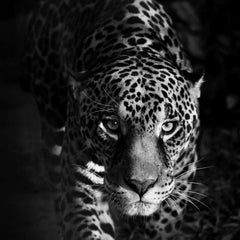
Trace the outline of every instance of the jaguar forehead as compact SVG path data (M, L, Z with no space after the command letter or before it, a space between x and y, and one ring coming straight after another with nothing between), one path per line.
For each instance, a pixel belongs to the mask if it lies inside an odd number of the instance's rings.
M159 98L153 98L153 97L147 100L144 99L148 98L149 93L145 92L144 94L140 96L136 96L137 99L129 100L129 95L125 95L127 96L125 98L121 100L118 111L118 114L121 119L124 120L124 125L126 125L130 128L134 128L140 130L138 131L142 131L153 132L153 131L158 123L163 121L166 116L166 112L164 109L164 104L157 99Z
M184 79L180 72L169 62L163 59L159 62L151 60L152 67L149 62L148 56L143 56L136 61L135 57L131 56L131 62L128 56L123 55L104 66L104 69L96 69L93 80L89 86L91 90L94 99L102 103L100 104L112 105L121 119L125 121L129 127L137 128L142 131L153 132L156 127L156 123L163 122L164 119L168 117L172 117L177 114L181 116L181 118L188 117L185 113L191 111L192 108L189 90L190 86ZM150 66L146 66L146 60ZM156 72L156 67L160 68ZM123 130L126 133L127 128ZM138 64L142 62L142 66ZM119 63L122 68L119 68ZM186 105L188 101L190 104Z

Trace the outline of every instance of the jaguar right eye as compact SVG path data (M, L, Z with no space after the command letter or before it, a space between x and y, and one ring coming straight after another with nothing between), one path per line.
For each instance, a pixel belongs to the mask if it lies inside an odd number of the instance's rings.
M118 134L119 128L120 130L120 125L118 120L116 119L105 119L103 122L103 124L107 131L114 134Z
M120 133L120 123L118 117L114 116L107 116L102 118L102 121L101 121L99 126L101 129L105 134L107 136L115 140L118 140Z

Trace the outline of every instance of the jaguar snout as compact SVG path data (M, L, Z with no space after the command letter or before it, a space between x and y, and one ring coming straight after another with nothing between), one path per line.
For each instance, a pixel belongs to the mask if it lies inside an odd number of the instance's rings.
M132 163L129 169L124 169L123 174L123 180L125 184L130 190L135 192L136 193L141 197L151 188L155 185L158 179L158 172L156 167L155 164L149 163L145 161L133 161L132 159Z

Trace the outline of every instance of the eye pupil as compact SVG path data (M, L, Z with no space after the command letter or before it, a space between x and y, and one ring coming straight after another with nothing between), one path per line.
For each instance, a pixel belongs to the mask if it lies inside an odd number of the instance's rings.
M109 120L111 121L108 121L107 125L109 129L113 130L117 130L119 126L119 125L118 121L114 120Z

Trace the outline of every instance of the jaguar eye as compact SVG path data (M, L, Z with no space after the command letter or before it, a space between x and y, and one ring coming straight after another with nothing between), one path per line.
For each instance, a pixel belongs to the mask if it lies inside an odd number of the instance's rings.
M109 131L111 133L117 133L120 127L119 121L115 119L105 119L103 122L104 126L108 132Z
M167 122L163 123L162 128L162 130L163 134L168 135L174 132L177 126L177 122L175 121L171 121L173 122Z

